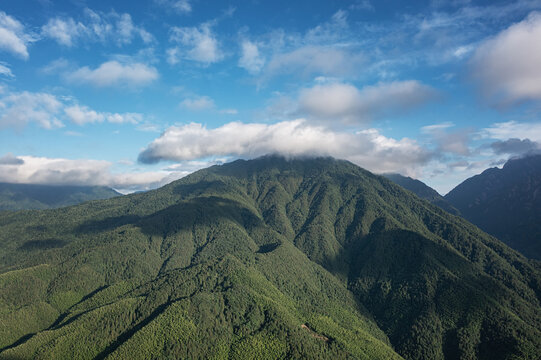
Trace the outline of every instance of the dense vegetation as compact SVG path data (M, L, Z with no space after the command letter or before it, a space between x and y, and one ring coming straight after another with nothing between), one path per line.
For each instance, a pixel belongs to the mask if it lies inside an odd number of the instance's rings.
M399 174L391 173L383 174L383 176L417 195L419 197L426 200L439 207L454 215L460 215L460 212L454 207L442 196L435 190L419 180L408 177Z
M0 210L46 209L52 208L56 208L73 205L92 200L107 199L121 194L110 188L102 186L86 186L46 185L24 184L0 183Z
M466 180L446 195L445 199L458 209L464 217L485 231L497 237L511 247L521 252L528 257L541 260L541 155L533 155L522 158L509 160L502 169L494 168L488 169L482 173Z
M452 216L384 178L372 174L348 162L329 159L286 160L279 157L266 157L250 161L239 161L202 170L155 191L87 203L68 208L0 214L0 359L48 358L266 358L455 359L537 359L541 348L541 279L539 263L528 260L459 217Z

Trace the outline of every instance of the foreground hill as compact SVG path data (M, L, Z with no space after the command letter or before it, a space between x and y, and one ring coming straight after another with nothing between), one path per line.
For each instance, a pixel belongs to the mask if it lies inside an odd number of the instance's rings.
M262 358L453 359L537 359L541 348L541 276L538 266L461 218L452 216L382 177L374 175L350 163L331 159L286 160L277 156L248 161L239 161L202 170L157 190L59 209L0 214L0 359L51 358Z
M446 195L445 199L458 209L464 217L485 231L497 237L508 245L521 252L528 257L541 259L541 154L523 158L510 160L504 165L502 169L496 168L487 169L482 173L466 180Z
M44 209L63 207L78 204L86 201L106 199L120 195L121 194L110 188L101 186L65 186L25 184L0 183L0 210Z
M451 214L456 215L460 215L460 212L448 202L435 190L419 180L408 177L399 174L391 173L381 175L410 191L417 195L417 196L430 202L433 204L438 206Z

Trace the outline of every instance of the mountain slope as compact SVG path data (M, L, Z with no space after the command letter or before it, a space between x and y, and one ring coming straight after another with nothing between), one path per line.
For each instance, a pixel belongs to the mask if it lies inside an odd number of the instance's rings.
M451 214L456 215L460 215L460 212L455 208L442 196L435 190L419 180L408 177L399 174L390 173L381 175L397 184L412 192L421 198L427 200L433 204L438 206Z
M459 185L446 195L445 199L458 209L464 217L485 231L497 237L507 244L531 258L541 259L541 155L535 155L519 159L509 160L502 169L495 168L487 169L481 174L468 179Z
M69 357L93 358L158 357L197 358L390 358L429 359L448 358L535 359L541 346L540 274L537 266L470 224L418 198L382 177L376 176L348 162L326 159L286 160L275 156L207 168L155 191L88 203L63 209L0 214L0 349L0 358Z
M121 195L111 188L100 186L64 186L24 184L0 183L0 210L46 209L66 206L78 204L86 201L106 199Z

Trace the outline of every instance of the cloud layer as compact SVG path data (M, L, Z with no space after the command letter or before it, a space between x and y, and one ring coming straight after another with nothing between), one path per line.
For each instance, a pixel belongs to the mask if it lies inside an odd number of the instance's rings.
M163 160L176 161L202 159L215 156L255 157L271 153L276 153L288 156L308 155L312 156L325 155L348 159L370 170L378 172L399 171L410 174L414 173L417 167L429 160L431 156L413 141L406 138L397 140L383 136L375 128L354 133L333 131L323 127L310 125L304 120L300 119L271 124L231 122L214 129L208 129L200 124L193 123L188 125L171 127L149 145L139 156L139 161L143 163L156 163Z
M74 82L87 83L98 87L117 86L144 86L159 78L159 74L156 68L140 63L128 63L124 64L117 61L109 61L102 64L95 69L91 69L85 66L67 75L67 80Z

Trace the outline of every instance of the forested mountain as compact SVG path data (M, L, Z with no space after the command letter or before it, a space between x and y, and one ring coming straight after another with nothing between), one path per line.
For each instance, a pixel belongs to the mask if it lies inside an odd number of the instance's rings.
M93 200L106 199L121 195L111 188L100 186L80 186L21 184L5 183L0 183L0 210L44 209L55 208L78 204L86 201Z
M450 204L435 190L419 180L408 177L398 174L393 173L390 173L381 175L397 184L412 192L421 198L426 200L440 207L450 213L454 215L459 215L460 213L457 209Z
M485 231L497 237L508 245L521 252L528 257L541 259L541 155L534 155L510 160L501 168L489 168L482 173L466 180L446 195L445 199L458 209L464 217Z
M541 348L541 277L539 263L526 258L464 220L441 210L384 178L372 174L348 162L328 158L288 160L271 156L249 161L241 160L199 171L154 191L87 203L67 208L0 214L0 359L56 358L224 358L426 359L538 359Z

